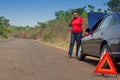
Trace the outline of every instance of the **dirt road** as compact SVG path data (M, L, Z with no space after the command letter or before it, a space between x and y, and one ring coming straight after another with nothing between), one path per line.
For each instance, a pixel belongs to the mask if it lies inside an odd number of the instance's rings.
M88 59L84 62L79 61L74 57L71 59L68 58L66 52L60 50L52 47L46 46L48 45L41 44L31 40L16 39L12 39L14 40L4 41L0 42L0 80L120 80L120 74L116 79L113 75L105 77L99 75L95 75L93 72L93 68L94 70L96 63L97 65L97 61L93 61L89 59Z

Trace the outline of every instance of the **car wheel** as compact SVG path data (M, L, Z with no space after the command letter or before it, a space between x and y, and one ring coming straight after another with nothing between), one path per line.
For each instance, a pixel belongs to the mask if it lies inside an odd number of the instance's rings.
M107 44L106 44L102 47L100 59L102 59L105 53L106 52L110 52L110 50ZM102 67L105 68L109 68L109 66L107 62L106 61Z
M80 44L78 52L78 56L77 59L81 61L83 61L85 58L85 54L83 52L82 45Z
M110 52L110 50L107 44L106 44L102 47L100 59L102 59L105 53L106 52Z

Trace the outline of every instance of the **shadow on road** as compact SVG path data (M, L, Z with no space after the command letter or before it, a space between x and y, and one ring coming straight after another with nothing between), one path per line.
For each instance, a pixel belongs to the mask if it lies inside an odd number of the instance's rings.
M118 73L120 74L120 63L118 63L117 65L116 63L116 68Z
M94 58L87 58L86 57L85 62L93 66L96 66L98 64L99 60L100 59ZM115 64L116 69L119 75L120 73L120 63L116 63L118 64Z
M85 62L91 65L96 66L98 64L99 60L100 59L89 57L91 58L87 57L85 60Z

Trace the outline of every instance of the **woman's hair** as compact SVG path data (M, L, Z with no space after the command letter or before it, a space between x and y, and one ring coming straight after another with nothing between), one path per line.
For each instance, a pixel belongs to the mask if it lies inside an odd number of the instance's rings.
M78 14L78 11L74 11L73 14L76 13Z

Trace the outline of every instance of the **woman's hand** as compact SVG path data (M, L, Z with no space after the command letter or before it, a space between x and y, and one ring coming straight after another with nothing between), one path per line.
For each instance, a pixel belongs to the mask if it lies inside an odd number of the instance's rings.
M69 24L69 28L70 27L73 25Z

